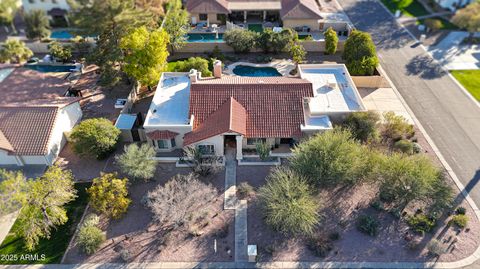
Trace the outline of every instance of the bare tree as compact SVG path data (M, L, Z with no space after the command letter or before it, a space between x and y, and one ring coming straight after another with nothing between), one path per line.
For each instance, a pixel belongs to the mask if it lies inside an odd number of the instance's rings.
M176 175L163 186L159 186L146 194L146 204L151 210L153 214L153 220L164 226L168 226L172 225L177 227L186 224L188 225L190 220L194 219L195 214L202 211L214 199L217 194L217 190L209 184L202 183L196 174L192 173L186 175Z

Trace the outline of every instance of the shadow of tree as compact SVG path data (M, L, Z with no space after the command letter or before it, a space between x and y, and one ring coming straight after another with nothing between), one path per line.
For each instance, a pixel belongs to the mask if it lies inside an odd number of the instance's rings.
M405 67L408 75L413 75L418 76L423 79L433 79L441 77L447 73L442 69L440 65L433 60L430 56L424 55L416 55Z

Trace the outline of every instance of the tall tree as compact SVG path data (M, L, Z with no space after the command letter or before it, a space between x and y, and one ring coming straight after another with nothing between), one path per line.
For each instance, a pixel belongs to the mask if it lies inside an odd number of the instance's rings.
M24 176L21 172L13 171L8 171L0 168L0 215L7 214L19 209L25 203L26 197L26 193L28 190L28 182Z
M21 41L17 40L9 40L0 46L0 62L4 62L19 63L25 61L33 55L33 52L27 47L24 45L26 44Z
M338 41L338 37L336 31L331 27L330 27L324 32L325 40L325 50L326 54L330 54L332 55L336 53L337 49Z
M18 218L20 230L25 242L27 249L32 250L36 246L41 238L50 238L51 229L67 222L68 218L66 213L65 205L76 198L76 191L74 187L73 174L68 170L63 170L57 166L50 166L44 175L34 180L28 181L28 188L25 200L21 211Z
M168 10L165 19L163 23L163 29L168 33L171 51L174 52L185 45L187 39L186 36L189 30L189 15L187 11L181 8L181 6L175 5Z
M4 0L0 1L0 25L10 26L11 27L14 34L18 33L17 32L17 31L14 24L14 19L16 14L18 10L17 0Z
M49 20L45 11L41 10L34 10L24 15L24 19L26 27L26 34L27 38L32 39L36 39L45 38L50 36L50 27Z
M79 33L98 36L95 48L88 59L99 66L102 73L100 82L105 85L113 85L120 81L122 75L121 70L124 60L124 56L120 46L120 40L133 29L143 26L157 27L156 22L150 12L146 11L141 8L136 6L134 0L76 0L72 5L72 16L71 20L74 26L79 29Z
M165 31L161 29L150 31L144 26L143 26L133 30L127 35L120 40L120 47L124 53L124 59L125 63L123 67L124 72L138 81L142 84L149 87L153 86L158 82L161 73L165 67L168 54L167 48L168 40L168 35Z
M466 29L470 33L469 38L471 40L475 32L480 32L480 2L477 1L470 4L464 8L457 11L455 15L452 19L452 22L458 26Z
M347 68L351 75L373 75L375 69L378 65L379 61L376 54L376 49L375 45L372 40L370 34L356 30L354 30L350 35L345 43L344 47L343 58L345 59Z

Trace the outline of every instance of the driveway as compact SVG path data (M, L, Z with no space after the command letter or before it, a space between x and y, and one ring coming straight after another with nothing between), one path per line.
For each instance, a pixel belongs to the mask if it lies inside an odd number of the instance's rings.
M440 42L437 45L428 47L428 49L431 53L433 57L441 63L447 70L469 70L480 69L480 45L462 45L461 43L464 38L468 37L469 33L460 31L455 31L450 33ZM480 32L479 34L476 36L480 36Z
M415 41L403 28L399 28L394 19L377 1L338 0L345 10L347 14L358 29L370 32L376 44L381 64L405 100L447 161L477 204L480 204L480 188L477 183L480 179L480 106L466 95L453 80Z

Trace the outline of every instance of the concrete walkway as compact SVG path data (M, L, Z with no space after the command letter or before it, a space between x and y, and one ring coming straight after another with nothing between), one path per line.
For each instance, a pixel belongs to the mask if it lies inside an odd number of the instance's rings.
M18 211L2 216L0 216L0 244L2 243L5 238L8 234L16 219L20 211Z
M225 186L224 209L226 210L231 209L235 210L238 202L236 195L236 169L235 150L228 148L225 156L226 160L225 171Z
M247 249L248 245L247 219L247 200L240 200L235 212L235 262L244 262L248 261Z
M428 50L434 58L448 70L471 70L480 69L480 45L469 45L461 44L462 40L470 35L466 32L460 31L455 31L450 33L439 43L435 46L428 47ZM480 33L478 33L474 36L480 37Z

